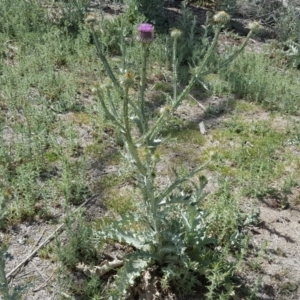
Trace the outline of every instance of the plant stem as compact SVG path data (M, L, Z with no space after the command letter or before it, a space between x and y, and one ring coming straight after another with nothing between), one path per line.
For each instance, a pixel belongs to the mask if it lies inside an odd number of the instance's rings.
M121 33L121 41L120 45L122 56L121 55L122 59L122 70L124 71L126 67L126 49L124 37L125 35L125 29L123 29Z
M177 53L177 38L174 38L173 49L173 102L175 102L177 98L177 82L178 78L177 69L177 57L176 59Z
M194 74L190 80L189 84L186 87L178 97L173 103L172 107L172 111L175 111L184 99L185 97L189 92L191 88L192 88L200 74L202 70L205 66L208 60L211 56L214 51L217 44L219 33L220 35L221 25L217 27L213 41L210 46L200 66L197 68L196 73L197 74Z
M146 132L147 132L148 127L145 115L145 106L144 108L145 102L145 96L146 76L147 59L148 49L148 45L147 45L144 43L142 43L142 52L143 50L142 57L142 70L141 74L140 93L140 109L143 120L142 118L143 127L144 126L142 134L143 134Z
M125 95L123 107L123 111L125 127L125 136L128 148L129 151L132 157L135 161L136 166L141 174L144 176L144 180L142 184L144 188L141 186L141 190L144 191L144 200L146 204L149 203L150 205L150 209L153 221L152 224L155 231L158 235L158 221L156 217L157 213L157 208L156 201L154 193L155 190L153 185L152 170L153 169L148 167L151 165L151 159L150 154L146 153L146 159L147 163L145 164L142 163L139 157L131 135L129 120L128 115L129 100L128 93L128 89L126 86L125 91ZM161 239L157 236L157 243Z
M137 150L132 138L131 133L128 114L129 101L128 92L128 87L126 87L125 90L125 94L123 106L123 115L124 119L125 129L124 133L128 148L129 152L134 160L135 160L136 167L138 168L139 172L145 176L147 176L147 171L145 167L143 165L138 155Z
M172 108L173 113L178 107L190 91L193 86L196 82L197 78L207 75L218 70L223 67L227 65L237 57L244 49L246 45L253 33L254 32L250 31L243 43L241 47L237 50L229 57L222 62L221 64L216 67L214 67L205 71L203 71L204 68L216 47L221 28L221 26L218 26L215 33L214 39L203 60L200 66L196 69L196 73L191 78L189 83L186 87L181 93L175 101L173 101Z
M123 130L124 132L125 128L124 127L110 111L107 107L105 103L104 98L100 91L98 91L97 94L102 106L104 110L106 115L121 129L119 130Z
M98 38L94 30L93 26L91 26L91 29L97 52L97 53L103 64L105 68L108 75L117 89L118 91L122 91L122 89L118 81L114 75L110 66L105 56L106 55L103 55L101 46Z

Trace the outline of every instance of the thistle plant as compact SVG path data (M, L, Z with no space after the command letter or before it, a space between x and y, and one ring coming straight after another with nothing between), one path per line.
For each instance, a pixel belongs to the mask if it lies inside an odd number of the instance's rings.
M161 108L159 116L155 119L149 117L145 105L145 97L147 73L147 59L150 49L150 45L154 40L154 27L150 24L143 24L139 25L136 39L141 45L142 62L141 66L138 98L133 100L128 91L134 84L134 75L132 71L127 70L120 74L115 74L102 51L101 45L94 28L94 20L88 20L97 50L98 55L102 62L111 81L111 85L97 89L97 94L102 107L106 115L113 123L117 131L123 136L125 148L124 155L133 171L137 186L141 193L142 205L138 205L136 211L120 217L118 221L104 222L102 230L95 231L95 240L101 244L106 240L116 240L131 246L136 250L122 257L123 266L119 271L115 281L116 290L115 299L119 299L127 293L128 287L134 284L135 278L141 275L144 270L151 266L157 266L162 270L164 279L169 277L171 267L190 273L190 276L207 275L207 271L219 255L215 248L218 239L209 235L206 222L206 212L200 209L200 205L206 194L204 190L207 181L205 177L197 175L207 164L202 165L183 175L174 170L174 179L164 186L160 186L157 182L157 163L161 160L156 148L164 141L161 137L161 131L178 107L187 96L197 80L201 77L227 65L242 52L254 30L254 25L240 48L236 50L216 66L210 67L208 62L212 54L216 51L218 38L223 24L229 20L229 15L224 12L220 12L214 17L215 27L215 36L209 48L200 65L196 66L187 86L178 94L177 69L177 42L181 35L180 30L173 30L171 34L173 41L173 95L167 99L168 103ZM122 110L118 110L112 96L112 89L114 89L123 103ZM230 274L230 265L226 269L226 274ZM135 126L139 131L132 131ZM219 284L214 283L217 289Z

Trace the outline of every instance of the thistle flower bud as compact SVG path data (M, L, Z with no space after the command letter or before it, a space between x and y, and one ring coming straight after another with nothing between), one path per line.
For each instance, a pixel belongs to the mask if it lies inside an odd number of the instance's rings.
M120 80L120 84L123 85L123 86L128 88L133 86L134 84L134 78L133 73L129 71L125 71L123 75L122 75Z
M170 113L171 109L170 106L167 105L165 106L159 109L161 110L159 111L161 115Z
M170 34L173 39L177 39L181 37L182 33L182 31L178 29L174 29L170 32L172 33Z
M251 22L248 24L248 27L250 30L251 31L254 33L256 33L260 31L261 30L261 26L259 22L255 21Z
M143 23L138 26L138 33L136 38L138 42L143 43L145 44L150 43L154 40L154 37L153 32L154 28L151 24L145 23Z
M97 21L97 19L95 13L90 13L90 15L89 13L85 19L85 23L90 26L93 26Z
M156 177L156 173L155 172L151 172L151 177L154 178Z
M94 95L96 95L98 91L98 88L96 86L92 86L94 87L91 87L91 93Z
M229 22L230 20L230 15L224 11L220 11L213 16L213 21L216 23L221 24L225 24Z
M109 79L105 79L102 83L98 82L94 83L92 87L91 86L91 90L92 94L96 94L99 92L97 91L109 89L113 87L112 83Z
M152 154L152 160L156 162L158 162L160 160L160 156L157 152L154 152L153 156Z
M141 159L145 159L149 154L151 154L150 150L144 147L140 147L139 149L138 147L138 154Z
M98 82L93 82L95 83L91 86L90 90L93 95L96 95L98 92L100 88L100 83Z

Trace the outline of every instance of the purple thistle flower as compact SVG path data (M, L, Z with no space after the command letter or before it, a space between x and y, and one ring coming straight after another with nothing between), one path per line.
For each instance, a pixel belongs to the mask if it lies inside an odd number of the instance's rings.
M154 37L153 32L154 28L151 24L145 23L143 23L138 26L138 28L137 41L143 43L150 43L153 41Z

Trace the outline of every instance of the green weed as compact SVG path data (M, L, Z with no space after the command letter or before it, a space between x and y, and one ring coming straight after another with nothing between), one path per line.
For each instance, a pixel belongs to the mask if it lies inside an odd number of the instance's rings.
M299 111L299 102L296 96L298 93L298 80L293 70L284 70L278 73L278 67L264 54L246 53L240 57L224 72L220 73L221 76L230 83L232 92L238 97L261 103L267 108L273 110L280 110L292 114L298 115Z

